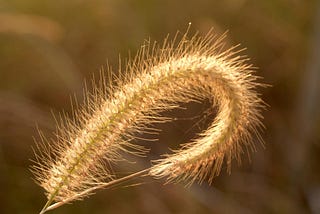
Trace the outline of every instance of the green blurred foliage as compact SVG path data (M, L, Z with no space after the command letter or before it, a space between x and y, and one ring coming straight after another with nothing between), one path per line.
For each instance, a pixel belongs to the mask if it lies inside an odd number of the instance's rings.
M263 81L273 86L261 90L263 98L269 106L264 114L266 129L262 137L266 140L265 148L258 145L257 152L252 155L251 162L245 158L242 166L233 166L231 177L224 172L216 178L213 186L195 184L188 190L179 185L169 185L163 186L161 181L141 180L143 184L138 186L101 191L84 202L79 202L56 209L54 213L240 213L320 213L320 175L319 171L320 155L320 120L318 107L319 101L320 68L318 64L319 36L317 32L320 27L317 14L320 13L320 3L315 0L267 0L263 1L243 0L214 1L210 0L171 1L121 0L94 0L90 1L78 0L61 1L19 0L0 0L0 7L0 208L0 213L37 213L45 202L43 190L36 185L29 170L33 156L31 148L34 144L33 136L37 137L37 127L50 137L56 127L51 112L71 112L70 96L74 94L81 102L84 79L89 79L107 63L117 70L119 54L125 58L130 50L133 55L147 37L160 42L169 34L174 35L178 29L183 33L191 21L191 32L206 33L212 26L219 35L228 30L228 46L240 43L247 48L244 53L250 57L253 64L258 67L258 75L264 77ZM183 121L163 127L163 131L159 137L161 144L173 146L184 142L194 121ZM162 147L156 147L157 153L162 153ZM202 106L196 106L195 109L202 110Z

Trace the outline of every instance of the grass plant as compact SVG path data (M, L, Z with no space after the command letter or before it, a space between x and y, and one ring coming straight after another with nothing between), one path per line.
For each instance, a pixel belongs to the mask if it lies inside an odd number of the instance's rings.
M188 31L184 34L178 34L171 40L167 37L161 45L147 41L133 59L129 60L124 69L120 68L116 83L102 74L100 83L95 85L92 92L86 92L86 103L80 108L74 112L74 116L68 118L58 125L57 141L49 143L40 143L33 170L40 185L45 189L48 200L41 213L48 211L75 200L82 199L91 194L96 190L113 186L134 177L149 176L169 182L184 182L189 185L196 181L200 183L206 179L210 184L213 178L218 175L225 159L229 171L233 158L240 162L241 153L249 153L254 150L253 137L261 141L259 131L263 126L261 122L261 111L264 105L256 89L264 84L258 82L259 77L254 74L254 67L248 63L248 58L239 55L238 45L224 51L224 43L225 35L218 37L210 30L207 35L202 37L197 34L190 37ZM142 156L148 153L147 149L132 142L137 133L154 133L158 131L151 124L168 122L172 119L161 116L161 112L180 107L181 103L196 102L201 102L206 99L210 100L212 109L217 106L219 112L207 129L200 133L198 138L184 144L177 150L170 154L164 155L161 159L152 161L151 167L136 173L120 178L114 173L110 165L124 160L123 152ZM106 71L107 75L111 75L111 71Z

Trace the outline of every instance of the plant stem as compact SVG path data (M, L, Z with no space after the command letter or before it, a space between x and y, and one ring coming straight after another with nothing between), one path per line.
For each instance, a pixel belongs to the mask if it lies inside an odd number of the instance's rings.
M129 180L132 179L136 178L140 176L146 176L149 174L150 168L148 168L129 175L115 180L113 180L107 183L103 183L96 186L88 189L71 197L66 200L61 201L53 204L51 204L52 200L48 200L47 202L39 214L43 214L48 211L52 210L61 206L75 199L88 194L89 193L95 190L105 188L110 188L114 186L116 186Z

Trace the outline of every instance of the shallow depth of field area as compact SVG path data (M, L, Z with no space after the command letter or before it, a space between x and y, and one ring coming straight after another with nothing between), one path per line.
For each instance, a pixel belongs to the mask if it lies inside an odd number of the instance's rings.
M212 1L208 0L174 1L95 0L91 1L73 0L61 2L33 0L1 0L0 5L0 208L0 213L38 213L46 201L43 189L37 185L30 170L34 156L32 149L40 138L37 130L42 131L47 138L54 138L55 125L60 113L72 111L69 97L76 97L80 104L83 100L84 79L90 91L92 75L98 76L101 68L111 66L116 73L120 54L122 59L133 56L147 38L161 42L168 34L173 35L179 30L184 33L191 21L190 32L199 31L200 36L212 28L219 36L227 31L226 47L241 43L240 48L247 48L241 53L248 56L252 64L257 67L257 75L262 76L261 82L271 85L265 88L259 88L259 93L268 106L263 112L265 129L261 135L265 143L255 142L256 150L249 158L244 153L241 166L233 162L231 174L227 174L227 165L223 165L221 174L214 179L211 186L206 182L186 188L181 184L164 184L164 180L138 179L130 184L106 190L101 190L83 201L78 201L55 210L51 213L120 213L144 214L201 213L320 213L320 112L318 107L320 99L320 3L315 0L306 1L272 0L264 1L240 0ZM204 120L196 116L204 111L208 103L193 103L182 109L165 112L163 116L174 116L181 120L156 126L161 130L157 142L147 142L152 147L148 159L132 159L136 164L121 164L114 169L125 174L150 166L149 159L156 159L166 153L193 138L205 128L212 119L203 114Z

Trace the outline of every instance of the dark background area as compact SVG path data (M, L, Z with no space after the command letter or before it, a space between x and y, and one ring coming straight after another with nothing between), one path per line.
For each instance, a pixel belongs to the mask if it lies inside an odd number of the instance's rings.
M155 181L151 179L141 180L144 184L132 187L123 187L101 191L84 201L61 207L51 213L151 213L155 214L182 213L320 213L320 116L319 112L320 88L320 2L315 0L266 0L262 1L242 0L211 1L207 0L175 1L94 0L90 1L78 0L60 1L26 0L0 0L0 201L0 213L37 213L45 203L44 191L33 181L33 176L29 169L33 155L31 147L35 144L33 138L38 136L36 124L49 137L55 129L55 124L52 114L64 111L71 112L70 96L74 94L81 102L84 79L90 79L108 61L112 67L117 68L119 54L125 58L129 50L134 54L147 37L160 42L169 34L174 35L178 29L183 32L191 21L191 32L197 31L204 35L212 26L219 35L228 30L228 44L235 45L241 42L241 47L248 48L244 52L258 68L257 74L263 77L263 82L273 86L259 90L269 107L263 113L266 128L262 136L265 141L265 148L257 142L257 152L253 153L250 161L244 156L242 165L233 164L231 175L227 174L224 166L221 175L215 179L212 186L195 184L189 188L185 188L181 185L163 185L164 181ZM186 138L198 129L192 129L192 121L187 122L182 121L164 127L157 144L170 147L183 143ZM193 108L195 112L204 108L198 105Z

